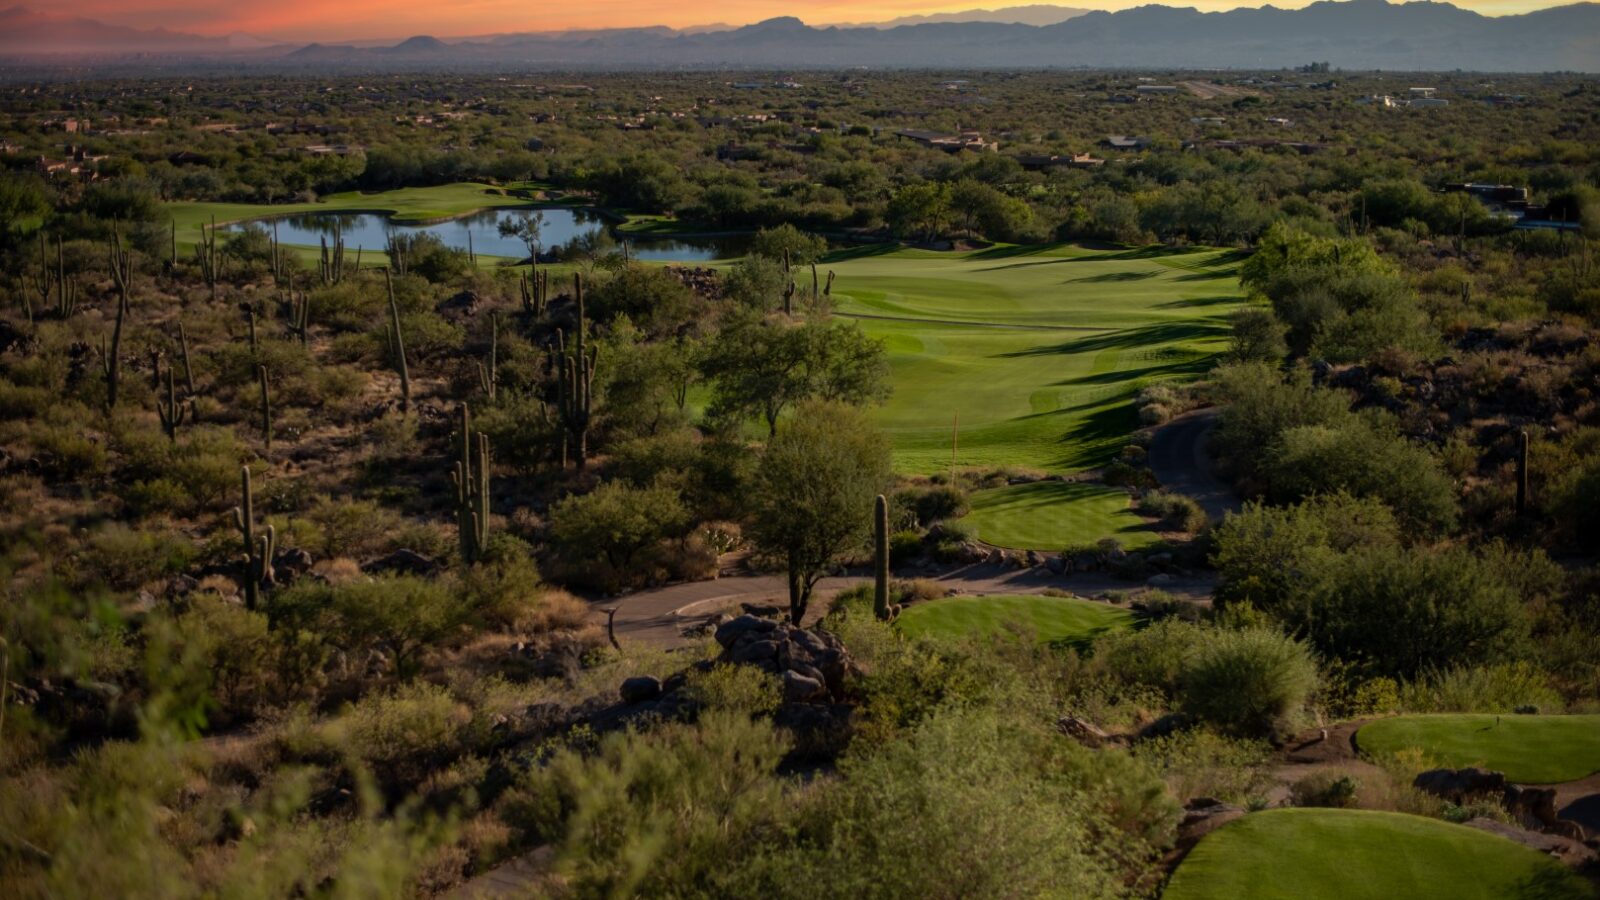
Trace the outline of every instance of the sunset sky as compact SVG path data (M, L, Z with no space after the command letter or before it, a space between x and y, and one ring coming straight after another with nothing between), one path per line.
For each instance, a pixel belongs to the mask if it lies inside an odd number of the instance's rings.
M666 0L590 0L584 3L562 4L539 0L447 0L423 4L413 0L226 0L78 0L71 5L72 14L140 28L158 27L214 35L243 32L270 38L299 41L402 37L418 34L453 36L506 32L650 25L680 27L718 23L745 24L780 15L797 15L810 24L880 21L908 14L1025 5L1029 0L942 3L923 0L818 0L802 5L776 0L723 0L715 3L673 2ZM1515 13L1560 4L1535 0L1454 0L1456 5L1489 14ZM1192 6L1209 11L1260 4L1226 0L1164 0L1171 6ZM1057 5L1115 9L1138 5L1151 0L1108 0ZM1279 0L1275 6L1302 7L1310 0ZM64 8L34 0L35 7L65 13Z

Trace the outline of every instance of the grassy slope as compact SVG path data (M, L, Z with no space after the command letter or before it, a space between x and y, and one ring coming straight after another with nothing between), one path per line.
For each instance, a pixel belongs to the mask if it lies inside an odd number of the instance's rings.
M978 633L992 633L1010 623L1021 623L1046 642L1082 643L1105 631L1129 627L1134 620L1133 614L1121 608L1079 599L1047 596L993 596L989 597L955 597L915 604L907 608L897 621L897 626L908 634L954 637Z
M1013 549L1055 551L1109 537L1116 538L1126 550L1141 548L1159 541L1159 534L1131 510L1128 492L1095 484L1044 481L978 492L971 496L971 512L962 520L974 527L978 538L990 544Z
M959 414L959 466L1020 466L1072 472L1106 464L1136 425L1131 399L1151 381L1198 374L1224 342L1225 317L1239 299L1236 275L1228 255L1214 251L1175 253L1157 250L1097 251L1066 245L950 253L871 247L835 253L826 265L837 272L834 296L841 314L888 317L860 320L865 331L888 342L896 392L877 417L894 437L898 470L928 474L949 467L953 419Z
M1311 809L1278 809L1250 814L1204 837L1179 867L1163 894L1163 900L1396 900L1504 900L1522 897L1548 899L1593 897L1593 891L1576 876L1532 850L1472 828L1404 814L1351 810Z
M1600 771L1600 715L1553 716L1472 714L1445 714L1441 715L1411 715L1378 720L1361 728L1356 737L1361 750L1372 752L1392 752L1408 748L1419 748L1441 765L1457 768L1474 765L1504 772L1512 782L1546 784L1578 779Z

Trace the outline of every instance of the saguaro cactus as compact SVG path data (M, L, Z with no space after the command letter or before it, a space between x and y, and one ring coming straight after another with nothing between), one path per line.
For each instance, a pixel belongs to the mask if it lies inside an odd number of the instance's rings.
M195 247L195 256L204 281L209 288L211 300L215 301L217 297L221 258L219 253L216 236L217 228L214 215L209 229L203 223L201 227L201 236Z
M259 409L262 435L265 447L270 450L272 440L272 425L268 375L266 367L258 364L257 369L260 397Z
M888 500L881 494L876 497L874 513L874 614L879 620L888 621L895 617L900 609L899 605L890 603L889 594L890 567L888 513Z
M477 363L477 369L479 385L488 400L493 401L496 397L498 381L497 356L498 336L498 315L492 313L490 317L491 327L491 339L487 359Z
M122 248L120 233L114 228L113 237L108 249L110 266L117 291L116 315L111 342L108 348L103 338L101 348L102 364L107 386L107 408L113 408L117 405L121 370L121 345L124 323L129 307L129 287L132 277L132 266L131 251Z
M471 565L479 560L487 544L489 529L489 452L487 436L481 432L472 433L469 407L461 404L458 455L451 477L456 487L456 508L460 551L464 561Z
M166 370L166 401L157 400L158 415L163 429L171 442L176 443L177 430L186 420L192 425L197 419L195 400L191 397L184 403L180 403L177 393L174 367L169 365Z
M333 239L331 246L326 234L320 238L321 250L319 262L319 272L323 285L337 284L342 279L344 271L344 253L345 247L342 235L342 227L335 218L333 228Z
M520 282L520 293L525 314L534 317L542 316L547 309L548 286L548 272L538 270L536 263L531 272L522 274Z
M400 315L394 292L391 271L385 268L385 279L391 320L387 333L391 361L401 381L402 400L401 407L403 413L409 411L411 394L408 365L406 359Z
M570 451L575 453L577 466L581 471L586 465L588 432L592 418L593 395L592 388L598 354L598 347L586 349L586 325L582 277L574 273L577 314L573 345L568 348L563 332L557 331L558 412L565 427L561 451L562 468L566 466Z
M265 526L264 533L258 535L255 530L253 515L253 494L249 467L241 467L242 491L242 506L237 506L233 509L236 525L241 533L245 550L245 561L242 579L247 610L255 610L259 603L260 587L273 584L273 573L272 562L276 548L275 528L270 525Z
M287 302L289 314L288 330L296 336L303 346L307 346L309 337L310 303L309 296L303 291L297 294L293 286L293 273L289 277L289 288L287 294Z
M187 393L192 397L195 393L195 389L192 366L190 362L189 347L184 324L180 320L178 324L180 352L184 368Z
M1524 514L1529 495L1529 459L1530 437L1526 429L1519 431L1516 461L1516 491L1515 508L1516 514L1520 516Z
M835 276L835 272L832 270L828 270L827 276L823 292L823 297L831 297L831 291Z

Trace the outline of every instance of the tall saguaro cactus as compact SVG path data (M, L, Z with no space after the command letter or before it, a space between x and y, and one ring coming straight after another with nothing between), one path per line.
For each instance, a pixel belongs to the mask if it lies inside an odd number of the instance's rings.
M487 399L493 402L496 397L498 382L498 314L492 312L490 317L491 329L491 337L489 350L486 361L477 362L477 369L479 384Z
M488 438L483 432L472 432L470 412L466 404L462 404L460 410L460 422L458 458L454 465L452 477L456 490L456 510L460 551L464 562L472 564L480 559L487 544L489 529L489 455Z
M342 234L342 227L335 218L333 229L333 240L331 245L326 235L321 237L321 250L319 262L319 274L324 285L338 284L342 279L344 271L344 256L345 246Z
M254 526L253 505L253 494L249 467L241 467L242 505L233 509L236 525L242 536L245 552L244 570L242 579L247 610L255 610L259 603L261 586L274 584L272 562L276 548L275 527L267 525L261 534L257 534Z
M117 291L116 314L110 346L106 346L103 337L101 350L103 370L107 386L107 408L114 408L118 400L121 371L121 346L125 319L129 308L130 285L132 278L132 251L123 248L119 232L114 228L113 237L108 249L110 266Z
M1516 486L1515 509L1516 514L1520 516L1524 514L1529 495L1529 460L1530 438L1526 429L1519 431L1516 460Z
M197 419L197 412L194 397L189 397L186 403L179 403L176 386L175 368L169 364L166 370L166 401L157 400L158 415L163 429L171 442L176 443L178 428L187 421L191 426Z
M532 317L542 316L547 309L548 286L548 272L538 270L536 263L531 272L522 274L520 282L520 291L524 313Z
M260 396L259 409L262 435L265 447L270 450L272 441L272 424L268 374L265 365L257 365L257 376Z
M575 454L577 467L581 470L586 466L588 433L592 419L593 397L593 382L598 356L598 347L586 348L586 325L583 286L581 276L574 273L577 318L572 346L568 346L563 332L557 331L558 351L556 362L558 378L558 409L564 428L561 451L561 464L564 469L571 454Z
M401 408L403 413L409 411L411 395L409 373L406 357L401 322L390 270L384 269L390 316L390 323L387 331L388 347L392 363L401 382L402 400Z
M221 258L218 249L216 234L217 228L214 215L209 229L202 222L200 240L196 243L195 251L196 261L201 271L202 277L210 292L211 301L215 301L217 297Z
M874 509L874 614L880 620L889 621L899 613L899 606L890 603L889 592L890 568L888 515L888 502L885 496L880 494L876 497Z

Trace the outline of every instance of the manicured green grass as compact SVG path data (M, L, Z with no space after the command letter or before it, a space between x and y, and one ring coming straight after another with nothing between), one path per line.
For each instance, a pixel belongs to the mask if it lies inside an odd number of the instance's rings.
M971 512L961 520L974 528L978 538L986 543L1011 549L1051 551L1093 543L1105 537L1115 538L1126 549L1139 549L1158 542L1159 533L1131 510L1128 492L1096 484L1050 481L1043 481L982 491L970 495Z
M1592 898L1595 892L1582 879L1536 851L1473 828L1405 814L1352 810L1291 808L1252 813L1205 836L1177 869L1162 896L1164 900L1478 900Z
M455 183L441 186L408 188L378 193L349 192L329 195L313 203L279 204L205 203L174 203L167 206L177 226L180 245L191 246L199 236L200 225L210 223L214 215L218 225L266 217L323 212L355 211L388 213L396 222L423 222L457 216L488 208L513 208L537 205L505 194L502 188L476 183Z
M1600 715L1531 715L1443 714L1402 716L1377 720L1361 728L1356 737L1358 746L1366 752L1387 753L1418 747L1441 765L1457 768L1473 765L1504 772L1509 780L1520 783L1551 784L1583 778L1600 770Z
M837 273L833 296L840 314L858 316L865 331L887 342L895 392L875 416L894 438L897 469L917 473L945 472L951 464L952 434L958 423L956 465L976 467L1023 466L1063 473L1107 464L1137 425L1131 399L1149 382L1200 375L1225 342L1227 314L1240 302L1233 256L1219 251L1092 250L1065 244L946 253L875 246L838 251L823 264Z
M1126 609L1075 598L1040 596L1003 595L947 598L910 605L895 622L906 634L953 638L975 634L990 634L1012 623L1021 624L1037 635L1042 642L1080 645L1105 632L1131 627L1136 617Z

